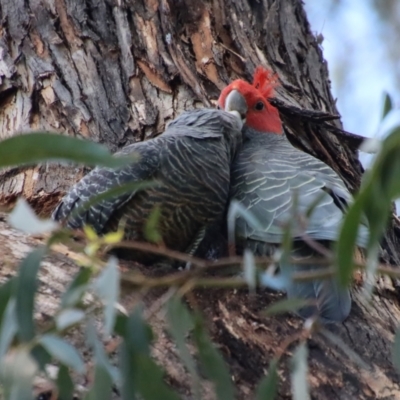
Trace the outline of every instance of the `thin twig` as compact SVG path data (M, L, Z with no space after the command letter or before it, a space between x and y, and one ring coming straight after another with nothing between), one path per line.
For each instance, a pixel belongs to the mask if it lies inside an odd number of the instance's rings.
M208 261L183 253L145 242L125 241L109 247L131 248L140 251L153 253L183 262L190 262L195 268L159 278L148 278L143 275L136 272L134 277L130 276L123 279L130 285L148 287L162 287L175 285L179 285L197 277L210 270L214 271L229 267L238 267L243 265L243 257L239 256L228 257L215 261ZM306 281L316 279L328 278L335 275L335 268L326 268L318 270L298 272L293 275L293 280L298 281ZM289 258L288 261L294 265L306 265L311 263L315 263L322 266L328 266L334 264L334 259L330 257L326 258L316 258L310 259L297 259ZM400 268L396 266L391 266L382 264L377 267L377 272L392 277L400 278ZM255 257L255 263L259 266L268 266L272 264L276 264L277 260L270 257ZM221 279L220 277L219 282L225 287L242 286L244 281L235 279ZM206 287L217 286L216 279L208 279L196 280L195 287L204 286ZM77 259L89 261L85 254L80 257L73 256L73 254L66 254L70 257ZM354 262L355 268L366 269L365 264ZM52 249L60 251L59 247L65 246L55 245ZM77 236L85 238L84 232L79 232ZM98 265L105 264L99 260ZM66 253L64 247L62 253Z
M151 243L135 241L123 241L116 244L111 245L107 246L105 250L109 251L113 249L120 248L131 249L143 252L146 252L170 258L179 261L185 262L189 262L196 266L203 267L207 264L207 261L190 255L182 252L171 250L163 246L159 246Z
M233 50L224 45L221 41L219 44L219 45L236 56L240 59L242 60L240 61L246 62L246 59L242 56Z

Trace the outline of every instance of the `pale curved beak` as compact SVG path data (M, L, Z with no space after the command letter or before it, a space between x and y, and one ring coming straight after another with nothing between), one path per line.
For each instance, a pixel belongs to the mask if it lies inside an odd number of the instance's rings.
M248 109L246 101L242 94L238 91L236 90L232 90L228 95L226 98L225 103L225 111L229 112L235 115L240 118L243 122L245 121Z

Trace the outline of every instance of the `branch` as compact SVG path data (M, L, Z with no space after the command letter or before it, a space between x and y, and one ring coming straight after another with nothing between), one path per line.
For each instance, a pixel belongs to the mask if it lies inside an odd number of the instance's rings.
M276 98L270 98L269 102L285 115L293 116L313 122L319 122L330 121L335 120L340 118L340 115L330 113L321 111L305 109L300 108L286 103Z

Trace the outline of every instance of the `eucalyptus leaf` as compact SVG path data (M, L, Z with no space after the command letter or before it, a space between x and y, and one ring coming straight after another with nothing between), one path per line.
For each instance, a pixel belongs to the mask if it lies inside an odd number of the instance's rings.
M121 374L122 378L121 393L121 400L138 400L138 388L135 375L137 360L134 356L135 352L128 344L126 339L122 344L119 349L119 367Z
M96 363L94 370L94 380L88 394L85 397L85 399L90 400L108 400L112 398L112 380L106 368L100 363Z
M112 156L105 146L89 141L61 135L44 132L32 132L30 133L11 137L0 142L0 168L5 167L36 164L36 163L48 161L67 161L89 165L99 165L109 167L119 167L135 161L138 157L116 157Z
M76 275L70 284L65 292L63 293L61 301L61 307L65 308L72 307L78 304L81 300L88 286L89 281L92 275L92 271L90 268L82 267Z
M55 318L56 326L59 331L61 331L74 325L84 320L85 316L85 312L79 309L69 308L71 309L65 309L60 312Z
M108 190L97 195L92 197L81 205L73 210L68 218L72 218L77 215L89 209L93 206L103 201L112 199L112 198L120 196L124 194L138 191L156 187L159 183L155 181L149 181L131 182L112 187Z
M349 210L342 225L339 239L336 245L336 257L338 269L338 278L341 285L345 286L349 284L352 277L353 269L353 257L357 241L358 227L361 222L363 213L364 204L363 197L359 196Z
M228 240L229 244L235 244L235 227L236 219L239 217L243 218L252 228L261 230L262 226L256 217L239 202L236 200L232 200L229 206L227 217L228 235Z
M57 383L58 394L58 398L61 400L71 400L73 399L74 389L74 385L72 380L68 369L65 365L61 365L58 371L56 383Z
M29 234L40 234L48 232L56 229L60 226L57 223L50 219L39 219L36 215L34 211L25 199L19 198L13 210L8 217L8 223L14 228L22 231Z
M13 293L13 286L15 285L17 277L13 277L9 279L6 282L0 286L0 324L2 323L3 317L5 311L9 301Z
M18 276L15 287L16 306L16 310L18 325L18 335L21 341L29 341L35 336L35 329L33 316L34 308L34 299L37 287L37 274L40 267L41 261L47 251L46 247L40 247L30 252L21 263Z
M253 294L256 286L256 275L257 273L256 266L253 253L248 249L247 248L244 252L243 256L243 260L244 278L249 287L250 292Z
M16 302L14 298L11 298L8 302L4 311L1 323L0 338L0 361L4 357L18 330L18 325L16 311Z
M280 314L288 312L294 312L302 308L314 304L309 300L298 298L291 298L289 299L285 299L277 302L266 309L263 313L264 315L269 316Z
M101 272L94 282L93 287L96 294L104 305L104 328L107 335L111 334L114 328L117 310L116 309L116 305L119 299L120 285L120 275L118 265L118 261L114 256L110 257L106 266Z
M114 334L124 337L125 336L129 318L127 315L121 313L117 313L114 328Z
M79 373L85 373L85 366L80 356L75 348L64 340L57 336L52 334L46 334L39 338L39 342L52 356L63 364L73 369Z
M209 379L214 383L217 396L218 399L231 400L235 400L235 391L231 379L230 374L224 361L222 356L212 343L205 330L201 319L197 315L196 323L193 336L198 350L198 356L201 363L204 368L204 372L208 379Z
M286 275L281 274L271 275L272 274L265 272L263 272L259 274L259 284L264 287L274 290L279 291L286 291L288 286L290 282L290 278Z
M310 218L318 205L326 198L327 194L325 191L321 191L321 193L317 196L315 198L306 209L305 216L308 218Z
M270 363L267 375L261 381L256 391L256 395L255 400L272 400L276 397L278 389L278 372L277 374L278 360L274 358Z
M194 383L193 387L194 397L196 399L200 399L200 380L196 368L195 362L185 343L186 336L194 327L194 321L188 309L177 296L173 296L167 305L167 309L168 329L172 336L176 344L181 359L185 366L191 374Z
M344 354L360 367L366 370L371 371L371 367L361 358L359 354L343 341L343 339L326 329L320 329L320 333L326 338L334 345L340 348Z
M377 249L384 234L388 223L391 210L392 201L400 196L400 127L396 127L383 141L381 150L377 155L371 169L365 173L360 191L346 214L336 248L336 257L338 265L340 282L345 285L349 283L354 268L353 261L354 247L360 240L360 230L363 225L368 225L369 234L367 247L367 264L372 266L376 264L378 254ZM364 242L359 244L365 246Z
M384 93L384 98L382 116L382 120L386 117L389 112L393 109L393 102L389 93L385 92Z
M146 239L147 240L154 243L160 243L162 240L162 236L159 231L159 223L161 216L161 208L160 206L156 206L152 211L148 218L147 219L144 229L144 235Z
M309 391L308 376L308 365L307 360L308 352L305 343L301 343L296 349L292 358L291 363L292 368L291 375L291 386L292 390L293 400L309 400L311 399Z
M31 350L31 354L39 366L40 370L44 372L46 371L47 364L48 365L51 361L51 356L44 347L39 344L36 344Z
M121 379L119 370L114 366L111 363L104 349L102 342L98 339L95 327L93 321L89 320L86 331L86 339L89 345L94 351L94 356L96 364L103 370L98 373L103 374L106 372L111 379L113 383L120 385L121 383Z
M122 400L133 400L137 399L150 400L179 400L178 396L164 381L164 374L161 368L151 359L150 350L150 339L151 337L148 325L143 321L141 308L138 307L131 315L126 325L126 329L124 339L120 351L120 368L122 376L122 387L121 385Z
M8 400L33 400L32 386L34 377L38 369L38 367L36 363L29 353L28 348L20 348L8 356L1 359L0 370L1 376L1 380L4 386L5 392L5 398Z
M137 378L138 390L144 400L179 400L179 396L164 382L164 371L148 356L144 356L143 354L139 354L136 360Z

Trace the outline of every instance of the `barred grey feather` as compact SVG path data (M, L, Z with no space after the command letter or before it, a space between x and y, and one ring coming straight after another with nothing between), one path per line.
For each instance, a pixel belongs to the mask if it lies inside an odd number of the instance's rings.
M318 256L317 252L305 244L302 237L304 233L313 239L330 246L337 238L347 204L351 201L351 195L340 178L331 168L321 161L293 147L284 135L256 132L246 127L246 135L249 140L245 142L232 168L231 198L240 201L257 219L262 224L262 229L254 229L242 217L238 220L236 233L238 240L243 246L251 248L256 255L270 255L282 241L285 227L292 214L295 196L297 203L297 215L304 215L315 200L321 199L305 225L296 220L291 220L292 233L294 241L292 256L304 259ZM287 288L288 296L316 300L318 306L304 308L299 312L304 318L316 312L326 322L343 321L350 313L351 301L349 290L341 288L334 279L303 283L293 283ZM365 248L368 238L368 230L364 226L359 229L358 245ZM319 266L310 264L302 267L290 265L280 267L301 270L315 269Z
M129 240L145 240L144 227L149 216L157 205L162 209L158 228L166 247L185 252L201 230L221 220L228 200L231 162L242 142L241 123L238 118L224 111L205 109L186 112L170 123L163 134L153 139L129 145L117 153L116 156L136 153L140 160L120 169L96 168L78 182L62 200L53 213L53 219L60 221L66 220L67 227L80 228L86 224L90 225L100 234L116 230L121 219L126 219L125 238ZM158 186L130 193L99 202L88 210L71 216L72 211L92 198L114 187L132 182L140 182L146 180L157 180ZM140 254L132 253L131 256L141 260Z

